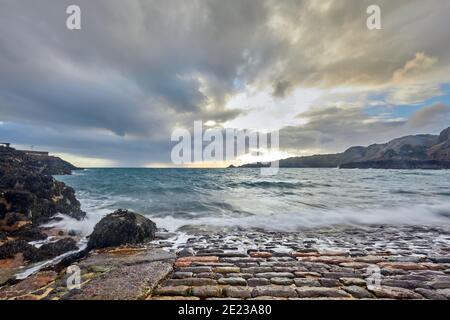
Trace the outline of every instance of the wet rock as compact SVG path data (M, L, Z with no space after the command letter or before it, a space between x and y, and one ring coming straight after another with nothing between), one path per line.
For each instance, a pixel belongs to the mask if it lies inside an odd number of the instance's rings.
M339 265L343 267L348 267L356 269L360 269L367 268L370 264L362 262L346 262L339 264Z
M1 286L6 283L10 280L14 278L16 273L17 273L21 270L20 269L24 264L23 256L20 254L18 254L13 257L15 258L7 259L1 259L0 262L0 286Z
M319 280L322 286L327 287L338 287L342 284L341 283L340 281L336 279L327 278L326 278L319 279Z
M0 291L0 299L10 299L17 298L23 296L29 295L30 299L33 293L39 289L43 288L56 279L57 275L54 271L41 271L34 275L33 275L17 284L1 288Z
M334 279L345 278L358 277L358 274L354 273L346 272L324 272L322 277Z
M374 297L370 292L363 288L359 286L355 285L350 285L352 286L344 287L343 289L354 297L360 299L369 298L369 299Z
M89 256L78 263L82 275L88 273L96 266L100 266L106 269L100 274L95 276L86 283L82 285L81 290L72 290L68 295L63 297L63 299L76 300L131 300L142 299L148 296L149 294L162 279L166 278L171 271L175 257L175 253L169 253L160 249L119 249L121 248L102 252L91 253Z
M387 279L386 279L382 279L382 285L392 287L396 287L408 289L423 288L428 289L426 288L430 288L430 286L420 281L410 280Z
M292 278L288 278L276 277L275 278L271 278L270 281L272 284L279 285L284 285L288 286L294 283L294 280Z
M173 278L176 279L182 279L189 278L193 277L193 273L191 272L176 272L173 274Z
M35 247L27 243L26 241L22 240L14 240L8 242L0 247L0 259L3 259L14 258L15 255L19 253L23 253L25 255L31 255L38 250Z
M321 274L317 272L311 272L297 271L299 272L294 272L295 276L301 278L312 277L316 278L321 277Z
M80 235L80 233L75 230L69 230L68 235L72 237L74 237Z
M125 210L117 210L117 211L106 216L95 226L93 231L89 238L88 245L89 249L112 247L128 244L138 244L153 240L155 237L156 227L155 223L141 215Z
M201 299L197 297L187 296L151 296L146 299L147 300L166 300L172 301L188 300L186 301L195 300L199 300Z
M273 254L270 252L250 252L250 256L252 257L261 258L268 258L272 257Z
M430 286L435 289L450 289L450 277L445 277L447 278L437 278L437 279L427 283Z
M382 286L379 287L375 286L368 289L373 293L379 298L400 299L422 299L423 297L419 294L407 289L394 287Z
M247 285L247 281L243 278L220 278L218 281L218 283L224 285L239 286L243 286Z
M273 269L274 272L286 272L293 273L297 271L298 271L298 267L290 267L286 265L287 266L280 267L282 266L274 266Z
M252 287L261 286L269 285L271 281L265 278L249 278L251 279L247 279L247 282L248 286Z
M281 297L286 298L293 297L297 297L297 295L295 289L291 287L281 286L276 286L268 285L270 286L265 286L255 287L255 288L252 293L253 298L254 297L262 296Z
M200 286L192 288L192 295L198 297L202 298L211 297L220 297L222 293L220 288L216 286Z
M383 263L379 263L379 265L380 267L396 269L407 270L425 270L428 268L418 263L408 262L381 262Z
M344 285L349 286L355 286L353 285L360 286L365 286L367 283L367 281L363 279L359 278L340 278L340 280Z
M427 289L421 288L417 288L415 291L427 299L434 300L447 300L447 298L446 296L441 294L434 290Z
M438 293L445 296L448 299L450 299L450 289L441 289L437 290L437 292Z
M217 280L223 277L223 275L221 274L210 272L208 273L200 273L196 274L196 277L201 278L207 278Z
M6 215L6 214L8 211L7 207L5 203L0 202L0 220L4 219Z
M164 282L165 285L170 286L212 286L217 284L217 281L207 278L186 278L184 279L171 279Z
M245 273L262 273L271 272L273 270L272 267L250 267L246 268L242 268L241 271Z
M32 222L35 226L47 222L54 217L58 213L66 215L76 219L83 219L86 215L80 208L80 203L76 200L74 190L63 183L55 180L51 175L54 174L70 174L72 169L76 168L58 158L52 157L33 157L12 148L0 148L0 203L1 219L7 219L6 224L0 222L0 229L4 228L4 231L14 231L7 226L13 226L18 221L27 221ZM67 170L62 170L63 167L67 167Z
M183 248L182 250L178 251L177 252L177 256L182 257L193 256L194 254L194 250L191 248Z
M342 290L333 288L313 287L300 287L296 289L296 290L300 298L316 298L320 297L333 298L348 298L352 297L349 294Z
M190 292L190 287L188 286L166 286L168 287L163 287L157 288L153 294L158 295L177 296L184 296L189 294Z
M294 276L292 273L280 272L266 272L264 273L259 273L255 274L255 277L262 278L294 278Z
M247 273L228 273L223 275L225 276L223 277L232 278L241 278L248 279L253 277L253 274Z
M238 267L218 267L214 268L214 270L215 272L224 274L231 273L238 273L240 272L240 268Z
M235 298L245 299L253 297L252 296L252 294L253 288L246 287L244 286L231 286L227 287L224 287L222 291L223 291L223 293L226 297Z
M65 238L55 242L42 245L41 247L37 249L33 247L33 250L28 250L24 252L24 258L32 262L37 262L50 259L71 251L74 251L78 249L76 242L71 238Z
M176 236L176 233L170 232L155 232L155 238L158 239L166 240Z
M429 256L429 259L434 262L439 263L450 263L450 255L446 255L448 256Z
M295 280L294 278L295 284L298 287L304 287L302 286L311 287L319 287L320 285L319 281L317 279L307 278L296 278Z
M181 257L176 261L176 265L185 266L189 266L193 263L214 263L219 261L219 258L216 256L184 256L186 257Z
M196 266L192 267L187 267L179 269L179 270L184 272L199 273L211 273L212 271L212 267L208 266Z

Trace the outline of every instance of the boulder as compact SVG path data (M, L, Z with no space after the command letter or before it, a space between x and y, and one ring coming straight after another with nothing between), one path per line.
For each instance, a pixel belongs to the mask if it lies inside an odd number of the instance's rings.
M118 246L128 244L137 244L153 240L155 238L156 224L147 218L143 216L127 210L118 210L106 216L95 226L93 233L89 236L88 247L90 249L101 248Z

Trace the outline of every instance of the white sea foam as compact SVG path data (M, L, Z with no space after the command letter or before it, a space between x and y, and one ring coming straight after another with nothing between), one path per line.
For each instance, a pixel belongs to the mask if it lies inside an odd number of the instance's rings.
M448 185L450 171L439 172L419 170L394 171L390 170L289 169L282 169L275 178L260 177L257 170L245 170L111 169L95 169L83 171L83 175L65 176L60 178L73 187L84 211L88 214L87 219L78 221L65 217L52 225L69 230L77 230L86 236L103 216L120 208L142 213L156 222L159 227L174 231L184 226L201 226L219 228L239 227L244 228L260 228L269 230L294 231L301 228L318 227L339 224L381 224L450 225L450 197Z
M258 228L276 231L296 231L303 228L310 228L344 224L356 225L363 224L421 225L450 225L450 219L445 213L450 213L450 204L445 203L430 205L418 205L411 207L392 207L368 209L345 208L333 210L314 210L309 212L295 213L285 213L267 214L238 217L201 217L194 219L176 218L172 216L162 217L155 217L149 216L160 228L164 228L170 231L175 231L184 226L198 226L216 228L230 228L234 227L247 228ZM47 225L65 230L75 230L84 236L90 235L95 225L107 212L98 212L87 215L86 219L79 221L63 215L58 216L62 220Z
M384 224L399 225L424 225L435 226L450 225L450 218L446 214L450 213L450 203L442 203L431 205L418 205L411 207L390 207L370 209L344 208L332 210L316 210L308 212L266 214L241 217L204 217L193 220L170 217L160 218L154 219L159 226L166 228L172 231L184 226L208 226L222 228L238 227L243 228L259 228L267 230L280 231L296 231L303 228L311 228L345 224L350 225Z

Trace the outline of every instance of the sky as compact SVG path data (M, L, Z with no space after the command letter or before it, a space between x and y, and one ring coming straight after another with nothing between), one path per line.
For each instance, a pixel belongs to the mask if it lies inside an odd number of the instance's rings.
M17 147L47 150L82 167L171 167L171 133L178 128L192 129L195 121L202 121L210 127L264 130L280 130L280 156L340 152L351 146L385 142L390 139L409 134L428 133L436 134L450 125L450 0L417 0L311 0L126 0L0 0L0 141L8 141ZM66 9L71 3L81 7L81 30L68 30ZM381 8L381 30L369 30L366 24L370 4Z

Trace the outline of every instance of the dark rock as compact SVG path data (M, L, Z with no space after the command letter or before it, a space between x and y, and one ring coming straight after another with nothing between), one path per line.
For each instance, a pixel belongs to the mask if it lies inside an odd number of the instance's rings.
M11 204L11 208L10 211L19 212L28 215L36 200L36 196L31 193L27 191L19 191L15 190L13 191L9 191L5 192L4 197L7 202Z
M247 282L248 286L253 287L269 285L271 281L265 278L251 278L247 280Z
M340 281L336 279L327 278L323 278L319 280L322 286L327 287L339 287L341 285Z
M68 267L74 263L80 260L89 254L89 250L87 249L86 249L70 254L62 259L55 267L58 271L63 270L63 269Z
M194 254L194 250L191 248L185 248L177 252L177 255L180 257L193 256Z
M349 294L342 290L334 288L314 287L301 287L296 289L299 297L302 298L316 298L320 297L333 298L347 298L351 297Z
M261 296L280 297L288 298L297 297L297 294L294 288L287 286L277 286L270 285L266 286L259 286L255 288L252 292L252 296L255 297Z
M434 255L429 257L430 260L436 263L450 263L450 257L449 255L445 256L440 256Z
M76 242L76 241L71 238L65 238L59 240L55 242L42 245L39 249L39 253L44 257L48 257L50 258L55 257L70 251L74 251L78 249Z
M5 218L7 212L7 208L5 203L0 203L0 220Z
M70 173L70 170L62 169L54 163L65 163L64 166L74 168L73 166L55 158L42 156L43 157L30 156L25 153L12 148L0 147L0 230L7 231L11 231L9 227L18 221L29 221L36 225L47 222L59 213L78 219L84 218L85 214L80 207L80 203L76 200L74 190L63 183L55 180L51 175L56 174L65 174Z
M436 300L447 300L446 296L443 295L439 293L434 290L432 290L421 288L419 288L415 290L415 291L420 294L427 299Z
M37 249L33 246L27 243L26 241L22 240L14 240L8 242L0 247L0 259L6 259L13 258L16 254L21 253L28 256L28 255L32 255L36 253Z
M369 288L369 290L373 292L378 298L399 299L422 299L421 295L412 291L408 289L393 287L385 286L381 286L379 287Z
M48 236L39 229L31 225L32 226L27 226L12 232L9 234L13 237L28 241L34 241L45 240Z
M192 295L198 297L202 298L211 297L220 297L221 295L221 288L220 288L216 286L211 286L205 285L207 286L200 286L192 288Z
M153 240L155 237L156 227L155 223L141 215L125 210L117 210L117 211L106 216L95 226L93 233L89 236L88 249L118 246L126 244L137 244Z
M33 247L36 250L28 250L24 252L24 258L31 262L37 262L54 258L58 256L68 252L77 250L78 248L75 241L70 238L64 238L55 242L42 245L41 247L37 249Z
M22 253L25 260L32 262L36 262L45 260L53 258L69 251L77 250L76 242L72 239L68 238L66 239L62 239L54 243L45 244L39 248L33 246L23 240L17 240L11 241L5 244L0 247L0 259L13 258L17 253Z
M344 290L349 293L354 297L359 299L368 298L373 298L373 295L365 289L361 287L353 285L352 286L344 287Z
M77 236L78 235L77 231L73 230L70 230L68 233L69 236Z

